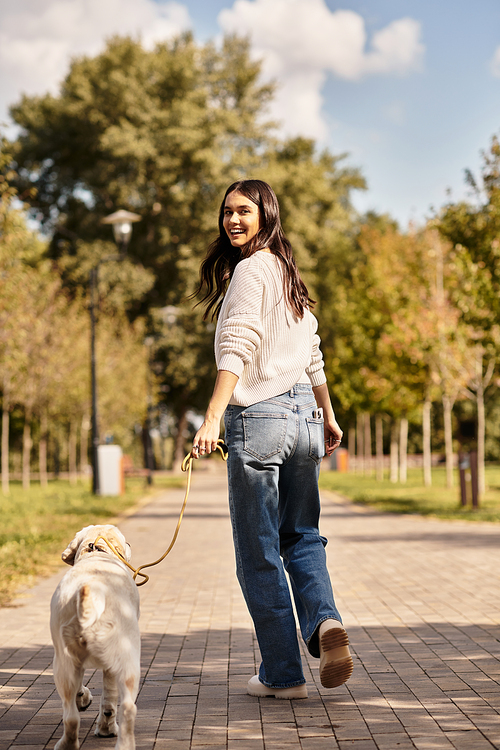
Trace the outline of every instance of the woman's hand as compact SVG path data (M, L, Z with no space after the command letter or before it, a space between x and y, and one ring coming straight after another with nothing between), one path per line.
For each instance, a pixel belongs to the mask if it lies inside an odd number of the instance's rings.
M328 457L340 446L343 434L341 429L336 420L332 406L328 390L328 385L325 383L320 386L312 387L318 407L323 408L324 418L324 430L325 452Z
M217 443L220 433L220 422L231 396L238 381L238 376L229 371L219 370L217 376L213 393L207 410L203 424L197 432L193 441L193 447L191 452L192 458L197 458L201 456L209 454L217 449Z
M212 418L206 416L202 425L196 434L193 442L193 446L191 454L194 459L204 455L209 454L217 449L217 443L220 433L220 419Z
M325 452L327 456L331 456L336 449L340 446L343 435L342 431L335 419L327 421L325 418L324 426L325 448Z

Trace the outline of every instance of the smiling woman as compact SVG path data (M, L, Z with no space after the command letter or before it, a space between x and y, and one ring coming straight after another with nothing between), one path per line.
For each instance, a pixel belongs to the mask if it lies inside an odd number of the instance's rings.
M320 658L320 677L323 687L335 688L349 679L353 666L346 635L335 602L326 564L325 541L318 529L320 506L317 480L323 455L331 455L341 442L342 433L334 414L327 387L316 320L310 309L313 303L297 269L291 246L282 230L278 200L272 188L264 181L251 179L235 182L227 188L219 214L219 236L209 247L201 270L200 293L206 285L206 316L215 309L218 318L215 336L215 353L218 375L202 426L194 436L192 454L195 459L216 449L223 415L228 455L229 502L239 582L256 629L262 660L258 674L250 678L246 692L255 697L307 698L294 613L284 569L289 575L303 639L312 655Z
M238 191L234 191L228 195L225 202L223 218L223 226L231 242L234 247L240 247L244 245L257 235L261 225L260 216L260 212L257 206L244 195Z

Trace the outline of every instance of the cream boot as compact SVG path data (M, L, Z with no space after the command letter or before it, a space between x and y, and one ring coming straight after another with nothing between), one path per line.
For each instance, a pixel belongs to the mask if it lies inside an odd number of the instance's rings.
M252 696L259 697L274 697L280 699L302 699L308 697L308 692L305 684L301 684L293 687L285 688L271 688L260 682L258 675L256 675L250 679L247 686L247 693Z

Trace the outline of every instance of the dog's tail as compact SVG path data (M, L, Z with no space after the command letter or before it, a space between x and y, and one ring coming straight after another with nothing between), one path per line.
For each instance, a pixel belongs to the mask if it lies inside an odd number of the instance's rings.
M85 584L78 590L77 608L78 619L83 630L91 626L103 615L105 607L105 593L100 587L93 585Z

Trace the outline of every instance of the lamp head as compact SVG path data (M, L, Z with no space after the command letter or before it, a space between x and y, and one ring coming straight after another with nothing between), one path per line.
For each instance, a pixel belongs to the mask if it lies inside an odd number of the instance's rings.
M101 223L106 224L111 224L113 228L113 232L116 243L122 248L126 248L130 239L132 232L132 224L141 220L141 216L132 212L124 210L119 210L101 220Z

